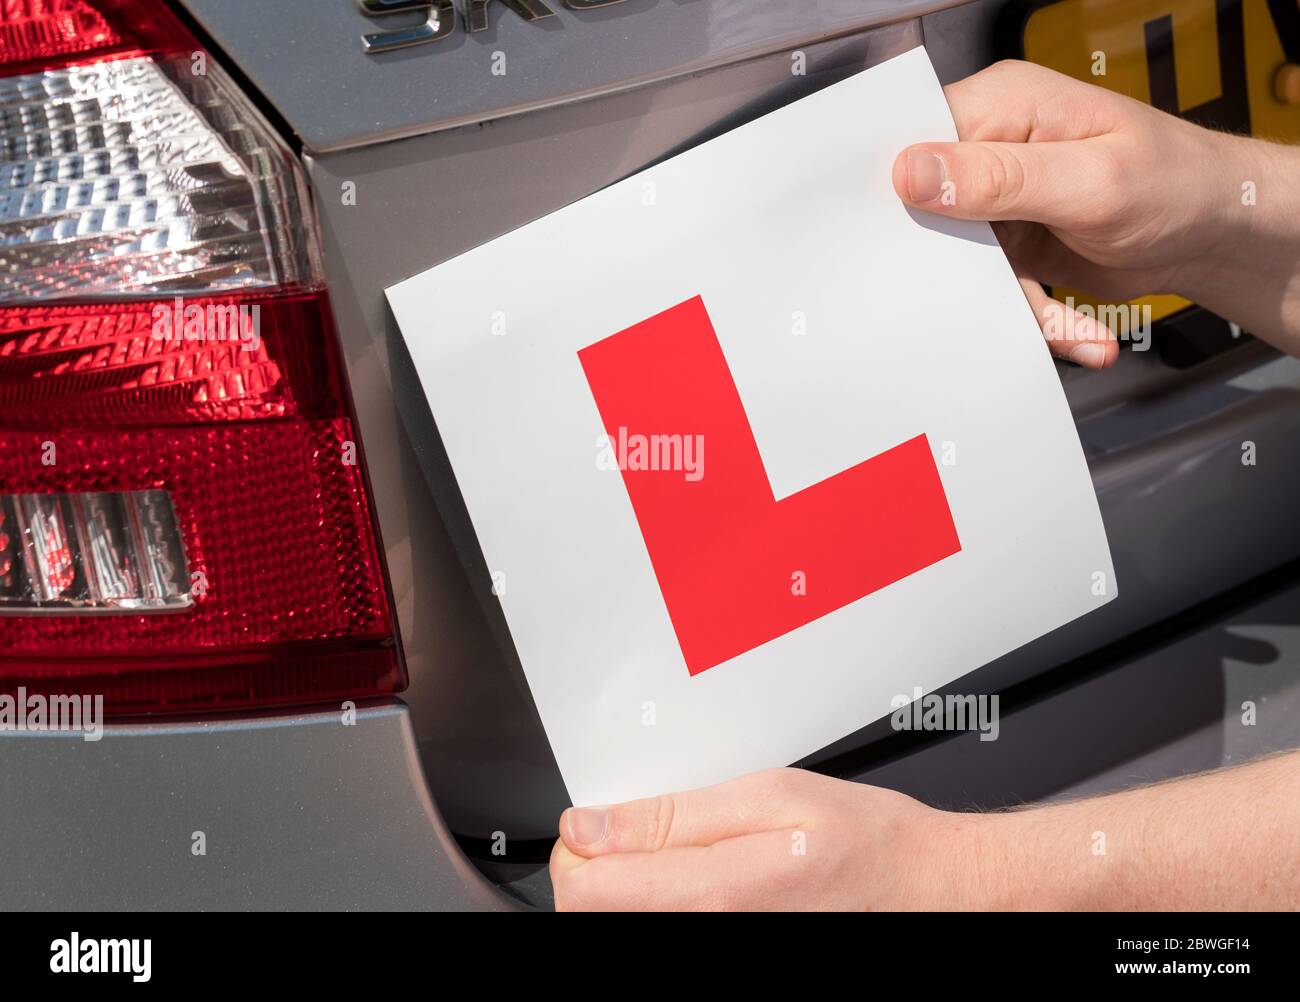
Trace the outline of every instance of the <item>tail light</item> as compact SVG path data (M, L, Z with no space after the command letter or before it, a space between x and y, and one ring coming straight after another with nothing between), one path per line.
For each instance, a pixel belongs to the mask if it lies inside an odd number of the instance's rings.
M298 162L218 66L159 0L4 0L0 5L0 690L100 695L115 713L202 710L362 697L397 692L405 683L393 639L387 593L329 305L321 279L313 219Z

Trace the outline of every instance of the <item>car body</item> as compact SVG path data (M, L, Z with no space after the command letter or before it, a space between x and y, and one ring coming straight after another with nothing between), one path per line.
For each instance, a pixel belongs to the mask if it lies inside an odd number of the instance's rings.
M346 364L409 686L398 696L362 702L348 727L334 704L113 722L98 745L64 734L0 734L0 850L8 875L0 891L0 908L326 908L499 909L550 905L545 863L566 796L430 411L383 290L688 147L921 43L946 83L1018 52L1035 6L987 0L631 0L603 5L551 2L553 16L531 21L505 3L475 4L488 26L471 32L462 9L447 36L386 51L365 51L362 35L420 26L429 13L317 0L182 0L181 13L299 154L313 195L328 287ZM1195 310L1162 319L1152 352L1125 351L1115 371L1099 375L1059 366L1093 476L1121 587L1119 600L955 682L954 691L1003 694L1002 738L982 748L965 736L898 735L882 720L801 763L956 809L996 807L1178 775L1296 744L1300 687L1278 668L1300 652L1300 366ZM544 282L547 268L583 268L559 247L554 260L501 282ZM1237 726L1241 703L1271 707L1251 731ZM196 831L206 833L207 855L190 852ZM1254 443L1259 463L1242 464L1244 442Z

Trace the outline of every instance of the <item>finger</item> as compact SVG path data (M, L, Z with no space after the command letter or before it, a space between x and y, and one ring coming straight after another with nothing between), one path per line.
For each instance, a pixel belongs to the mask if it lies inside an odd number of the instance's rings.
M1049 296L1038 282L1022 277L1020 283L1039 323L1052 355L1090 369L1104 369L1114 364L1118 357L1118 341L1108 327L1095 319L1081 314Z
M768 830L799 826L806 814L810 788L834 782L789 768L758 773L712 787L608 806L569 809L562 815L559 828L562 841L571 852L586 857L625 852L652 852L672 847L707 846L726 839Z
M991 227L1018 277L1031 277L1047 287L1062 285L1078 288L1085 287L1096 293L1100 290L1080 278L1081 273L1100 271L1108 273L1114 269L1097 268L1089 261L1066 246L1052 230L1040 224L1020 221L992 222Z
M1018 276L1031 276L1046 287L1060 286L1087 290L1089 294L1105 302L1125 304L1144 296L1159 294L1167 290L1168 278L1158 269L1108 267L1097 264L1072 250L1047 228L1038 224L1015 222L998 222L991 225Z
M901 151L894 164L892 179L897 194L906 203L923 210L962 219L993 220L1027 220L1072 230L1095 226L1122 213L1123 188L1115 183L1116 168L1108 150L1086 140L1049 143L967 142L918 144Z
M687 846L651 853L642 852L608 855L551 870L557 911L703 911L788 909L797 904L797 891L807 881L810 856L792 851L794 831L771 831L721 842L709 847Z

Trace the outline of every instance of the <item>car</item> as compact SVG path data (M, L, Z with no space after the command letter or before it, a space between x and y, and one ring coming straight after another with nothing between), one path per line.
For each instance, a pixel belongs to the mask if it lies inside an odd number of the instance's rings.
M0 734L0 909L548 909L553 903L545 866L568 800L430 408L384 290L674 154L921 44L946 83L1006 58L1026 58L1141 97L1193 120L1276 139L1300 139L1300 111L1282 73L1300 64L1294 2L1168 3L1173 14L1144 22L1139 5L993 0L476 0L249 3L245 0L68 0L63 20L0 12L0 213L0 692L105 698L102 736L28 728ZM962 678L951 691L1001 695L1001 739L976 749L977 734L898 733L883 719L797 764L958 809L1002 807L1165 778L1300 744L1300 682L1282 668L1300 654L1300 366L1195 304L1154 299L1149 351L1125 349L1115 370L1100 375L1057 364L1094 481L1122 591L1118 600ZM499 282L544 284L548 271L586 266L559 247L553 258ZM261 307L254 316L185 312L236 301ZM192 324L230 336L197 347L184 333ZM1093 73L1103 38L1110 69Z

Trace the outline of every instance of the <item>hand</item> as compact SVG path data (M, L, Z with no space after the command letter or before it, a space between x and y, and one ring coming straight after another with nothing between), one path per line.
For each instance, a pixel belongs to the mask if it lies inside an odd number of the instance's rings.
M957 218L991 220L1055 354L1091 368L1104 368L1116 360L1119 348L1105 325L1079 315L1065 319L1039 283L1077 287L1116 305L1148 293L1175 293L1197 299L1265 338L1284 334L1271 321L1296 269L1287 266L1300 254L1300 234L1284 179L1300 164L1286 148L1209 131L1125 97L1025 62L1002 62L945 89L961 143L923 143L904 150L894 163L893 182L899 197L916 208ZM1224 281L1219 273L1249 248L1261 264L1245 282ZM1276 179L1272 205L1243 206L1242 185L1253 178L1263 188ZM1274 293L1271 309L1256 306L1261 291ZM1277 271L1275 281L1260 273Z
M600 808L570 809L563 814L550 868L558 910L828 910L941 908L961 906L961 881L940 881L972 816L939 812L901 794L789 768L758 773L710 788Z

